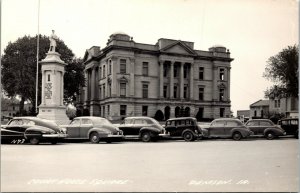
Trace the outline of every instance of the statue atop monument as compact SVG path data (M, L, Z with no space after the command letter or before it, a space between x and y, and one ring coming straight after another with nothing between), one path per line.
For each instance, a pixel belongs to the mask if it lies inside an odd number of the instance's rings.
M52 30L52 33L50 37L49 36L50 44L49 52L55 52L56 44L56 40L58 40L58 37L53 33L56 31Z

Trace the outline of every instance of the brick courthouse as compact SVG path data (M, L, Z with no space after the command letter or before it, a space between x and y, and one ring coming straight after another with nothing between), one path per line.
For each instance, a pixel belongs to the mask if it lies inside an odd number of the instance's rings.
M230 72L232 59L228 50L222 46L211 47L208 51L195 50L193 42L161 38L155 45L136 43L133 38L123 33L116 33L111 35L105 48L94 46L86 51L84 58L86 86L81 90L78 107L84 112L94 116L100 116L108 118L112 120L117 120L127 116L148 116L153 117L160 110L166 119L171 117L188 116L197 116L199 118L209 118L230 117Z

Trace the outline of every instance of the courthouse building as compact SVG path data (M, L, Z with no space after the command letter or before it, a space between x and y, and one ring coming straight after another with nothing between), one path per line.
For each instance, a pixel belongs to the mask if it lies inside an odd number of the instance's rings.
M112 120L118 120L128 116L147 116L154 117L157 112L161 111L165 119L183 116L190 116L210 119L222 117L230 117L230 78L231 60L229 50L222 46L216 46L212 47L207 51L195 50L193 42L160 38L155 45L136 43L133 38L123 33L115 33L109 37L106 48L100 49L100 47L94 46L87 50L84 57L86 83L86 87L83 88L79 98L79 107L90 115L105 117Z

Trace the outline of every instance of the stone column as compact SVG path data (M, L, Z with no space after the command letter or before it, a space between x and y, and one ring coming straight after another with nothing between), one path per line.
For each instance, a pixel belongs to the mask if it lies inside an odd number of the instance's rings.
M91 71L92 71L91 74L91 100L94 100L95 98L95 68L92 68Z
M84 101L87 101L88 99L88 88L89 90L88 85L89 81L88 80L88 71L86 70L84 70L85 85L84 88Z
M189 95L190 99L190 100L194 100L194 95L193 90L194 86L193 82L194 84L194 65L192 62L190 65L190 77L189 81L190 91L190 97Z
M212 97L213 101L217 101L219 100L218 97L218 93L219 93L217 84L219 79L218 72L218 68L215 64L214 62L213 64L213 72L212 70L213 76L213 95Z
M52 84L52 88L56 86L57 84L56 80L57 80L55 75L56 71L54 68L51 72L51 79L50 77ZM60 105L56 103L58 95L57 97L57 89L52 89L52 105ZM59 91L60 93L60 88Z
M164 68L163 64L164 66L164 61L159 61L160 69L159 76L160 74L159 83L159 98L163 98L163 86L164 78L163 76Z
M135 60L134 58L130 58L130 66L129 70L130 76L129 86L130 92L130 96L134 96L135 95L134 90L135 92L134 88L135 82L135 78L134 74L135 70Z
M231 67L228 67L227 70L227 90L226 88L227 96L227 101L230 101L230 73Z
M171 61L170 66L170 98L171 98L175 97L173 95L174 93L173 89L174 91L174 61Z
M184 97L184 62L181 62L180 69L180 99L183 99Z
M63 82L65 71L61 71L63 72L60 72L60 78L61 84L61 88L60 103L61 107L63 105L63 101L64 89L64 80Z
M45 71L42 71L42 83L43 87L45 84L45 80L46 76ZM42 99L41 104L45 105L46 104L45 101L45 95L43 91L42 93Z
M113 57L111 58L112 72L112 80L111 87L112 87L111 91L111 95L112 97L116 97L117 95L117 57Z

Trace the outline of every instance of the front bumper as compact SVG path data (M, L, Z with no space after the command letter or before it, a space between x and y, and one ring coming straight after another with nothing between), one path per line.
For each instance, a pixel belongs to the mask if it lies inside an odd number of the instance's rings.
M63 133L60 133L56 134L42 134L42 137L49 138L66 138L67 136L68 135Z
M124 135L113 135L109 134L108 136L107 134L107 138L119 138L123 139L124 137Z
M165 138L169 138L170 136L170 134L169 134L161 133L163 134L159 134L159 137Z

